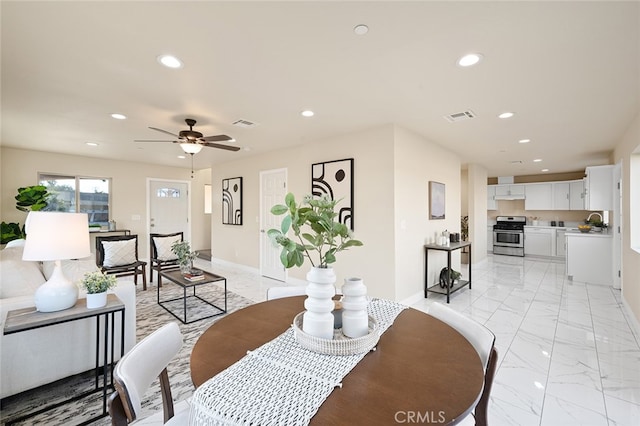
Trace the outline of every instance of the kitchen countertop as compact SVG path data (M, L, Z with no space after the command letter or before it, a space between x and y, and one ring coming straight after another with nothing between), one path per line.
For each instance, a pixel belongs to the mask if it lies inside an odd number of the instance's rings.
M612 238L612 233L608 232L594 232L592 231L588 233L584 233L580 231L576 230L569 230L567 231L566 231L565 235L575 237L575 236L586 237Z

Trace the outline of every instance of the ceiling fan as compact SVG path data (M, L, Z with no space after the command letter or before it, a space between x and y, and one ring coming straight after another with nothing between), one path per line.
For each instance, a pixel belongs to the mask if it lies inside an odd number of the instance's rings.
M219 144L214 142L234 141L232 137L225 135L216 135L203 137L202 133L193 130L193 126L196 124L196 120L188 118L184 122L189 126L189 130L181 130L178 135L165 130L153 127L149 127L150 129L170 135L178 140L135 140L135 142L170 142L179 144L185 153L193 155L199 153L203 147L210 147L232 151L239 151L240 147L231 146Z

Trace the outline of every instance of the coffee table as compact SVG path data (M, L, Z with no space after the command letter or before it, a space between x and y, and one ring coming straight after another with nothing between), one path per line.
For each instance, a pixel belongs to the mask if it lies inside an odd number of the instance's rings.
M182 288L183 292L181 297L176 297L164 300L161 300L160 290L160 286L157 287L157 303L181 322L187 324L227 313L227 281L225 277L204 271L203 272L205 278L197 281L191 281L186 279L179 270L160 272L160 275L168 281ZM209 284L217 283L224 282L224 309L196 294L196 288ZM189 320L187 318L188 309L187 301L192 298L216 309L214 313ZM175 313L175 308L172 309L170 305L176 301L182 301L182 307L183 313L182 317ZM187 291L190 287L194 292L191 294L187 295Z

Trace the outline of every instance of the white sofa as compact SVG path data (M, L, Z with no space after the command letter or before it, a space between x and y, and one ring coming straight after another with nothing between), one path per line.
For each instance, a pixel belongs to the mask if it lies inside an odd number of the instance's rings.
M0 334L0 398L2 398L95 368L96 340L96 321L94 317L8 335ZM33 295L40 284L44 283L53 270L53 262L31 262L22 260L23 241L14 241L0 251L0 319L3 330L8 311L34 306ZM117 287L113 291L125 305L125 352L136 344L136 291L133 282L126 278L119 278ZM63 261L62 266L65 275L77 284L87 272L98 270L94 258ZM115 352L118 360L120 351L120 314L115 314L116 324ZM86 297L85 293L80 289L80 298ZM102 364L102 348L99 360Z

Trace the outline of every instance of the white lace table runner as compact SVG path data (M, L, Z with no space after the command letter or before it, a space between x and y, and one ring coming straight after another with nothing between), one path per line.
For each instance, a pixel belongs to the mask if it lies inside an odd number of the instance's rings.
M307 425L325 400L336 386L341 386L341 381L367 353L344 356L325 355L312 352L301 347L294 339L293 329L289 328L286 332L248 354L237 362L200 386L193 395L189 425ZM406 306L387 300L373 299L368 306L369 314L377 320L382 335Z

